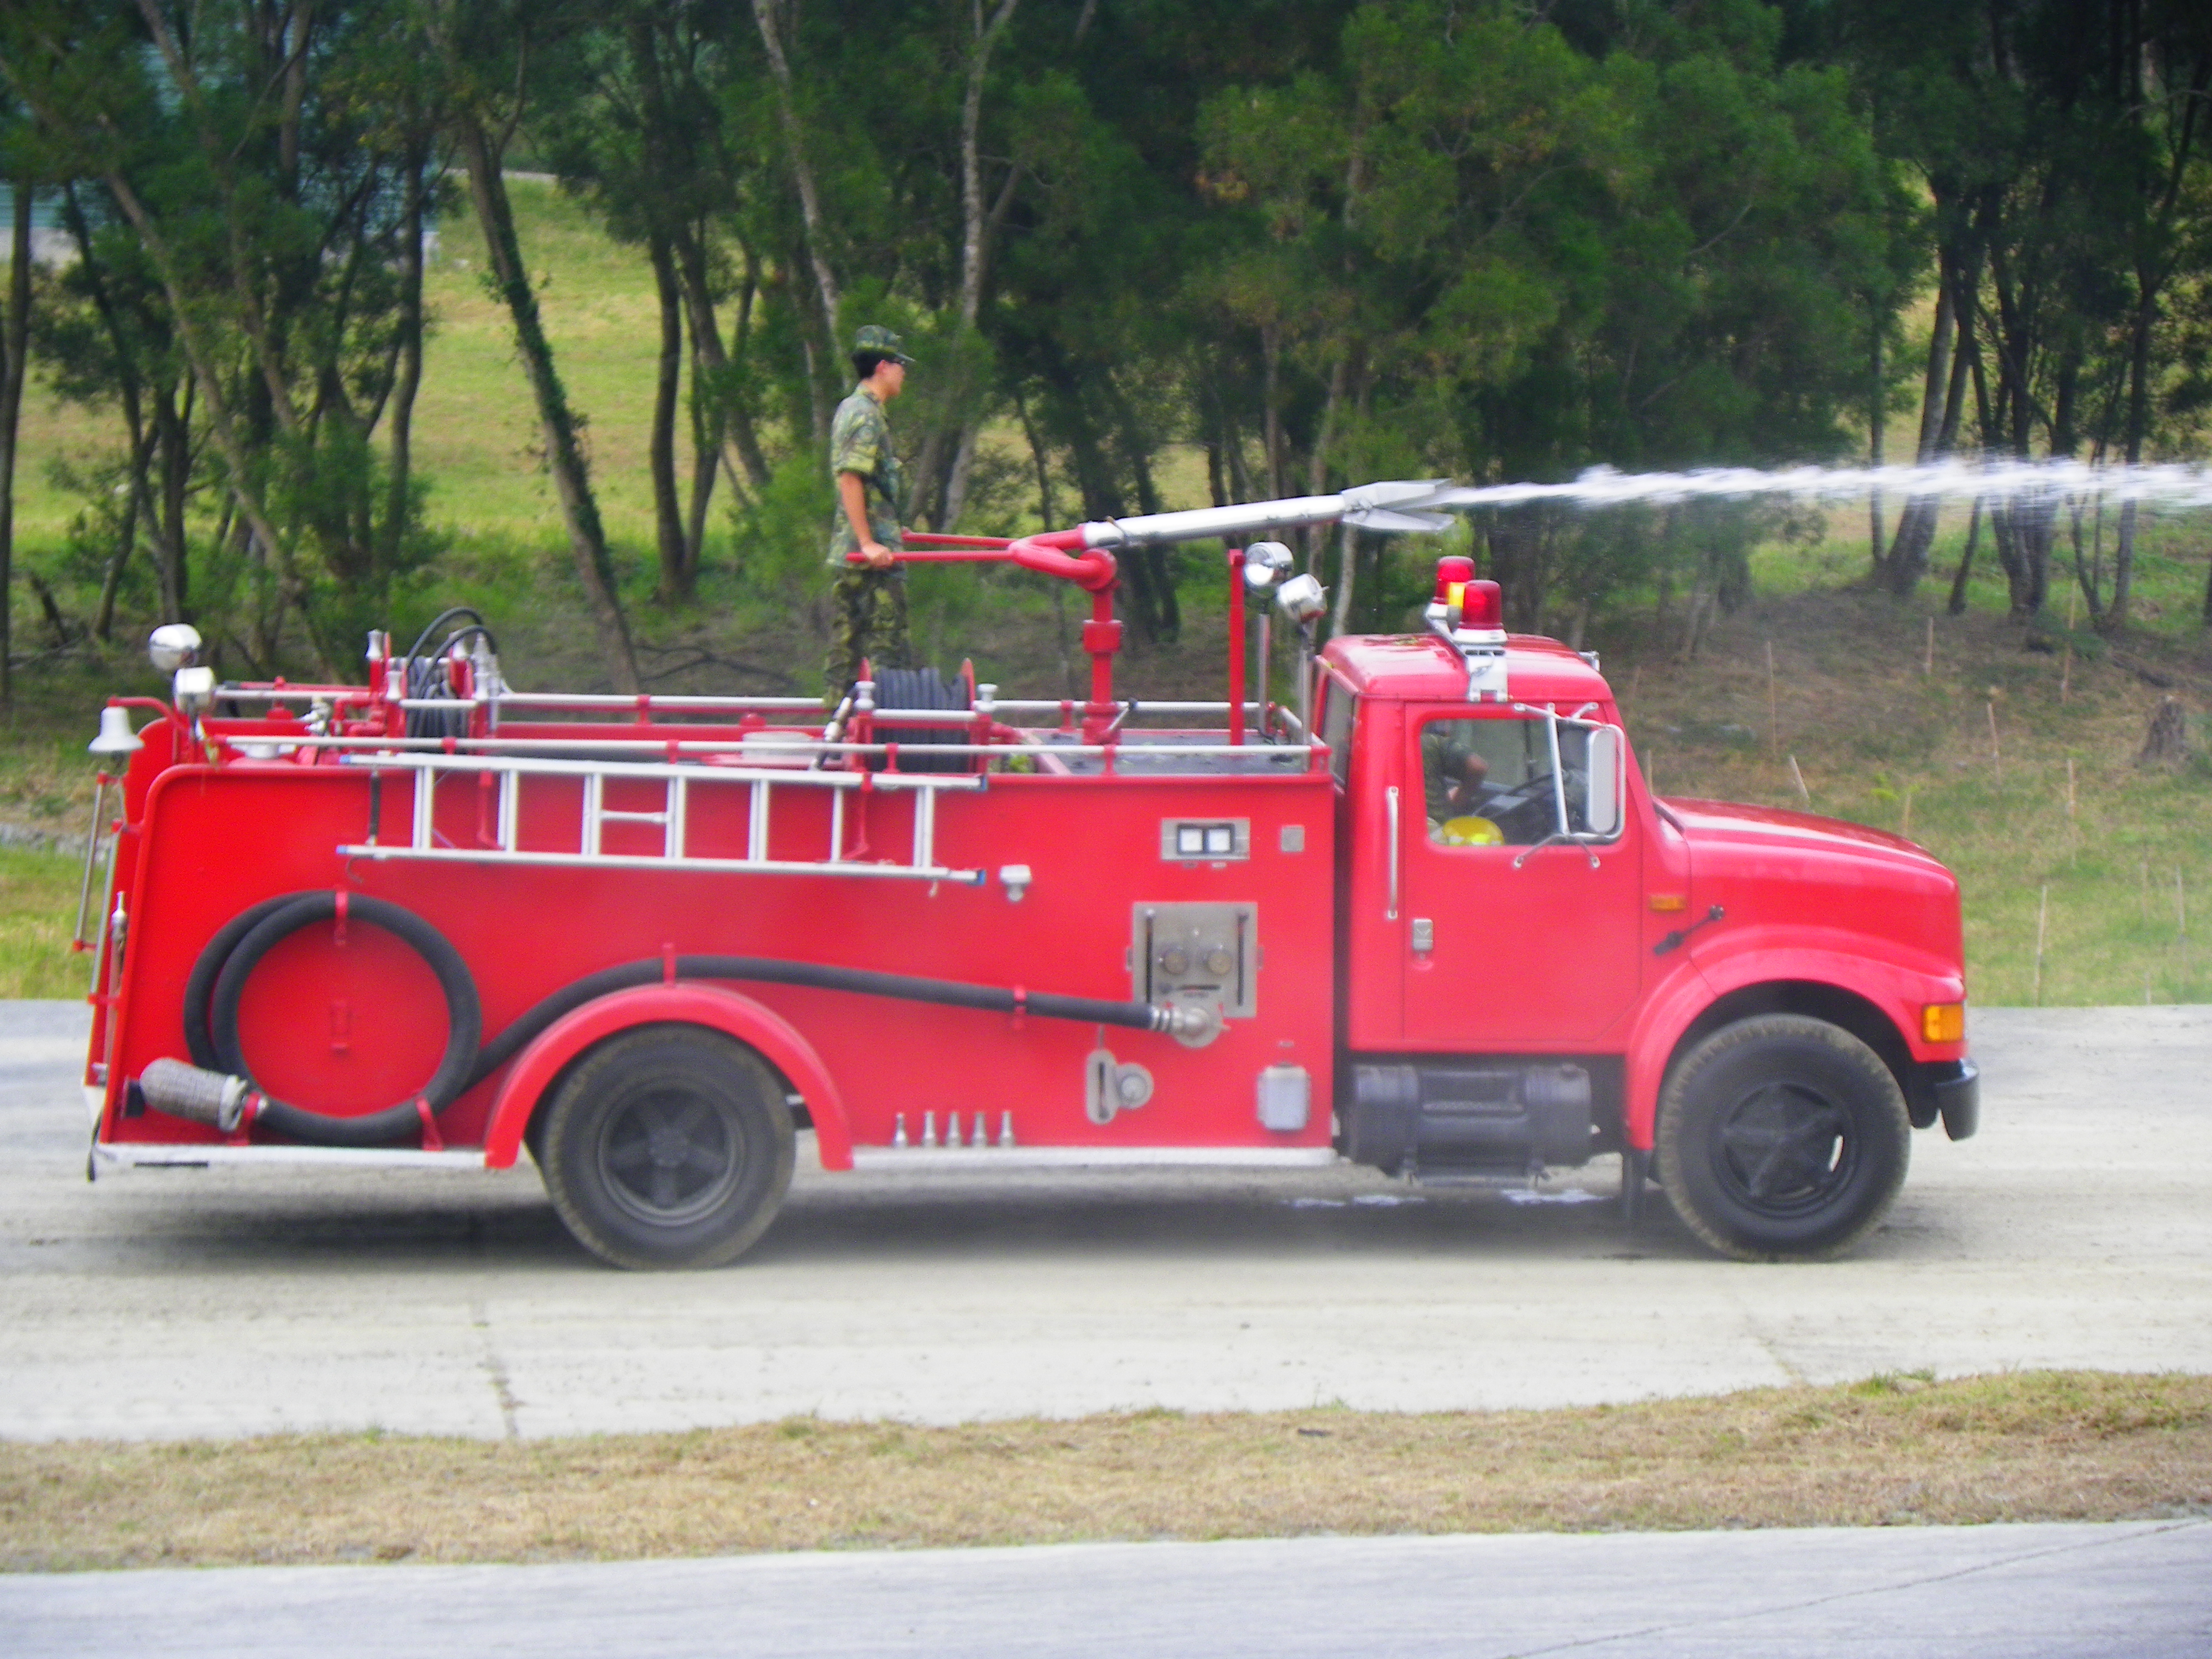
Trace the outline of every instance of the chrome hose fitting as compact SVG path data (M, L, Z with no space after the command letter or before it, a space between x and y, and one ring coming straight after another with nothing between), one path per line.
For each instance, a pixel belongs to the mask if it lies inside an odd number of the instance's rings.
M139 1087L149 1105L167 1114L209 1125L224 1134L234 1133L244 1121L252 1083L246 1078L208 1071L173 1059L161 1058L149 1063L139 1078Z

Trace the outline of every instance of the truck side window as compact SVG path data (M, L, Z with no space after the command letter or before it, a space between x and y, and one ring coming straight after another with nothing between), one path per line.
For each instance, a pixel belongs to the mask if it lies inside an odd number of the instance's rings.
M1446 714L1429 720L1420 727L1419 749L1429 839L1446 846L1530 846L1557 832L1559 826L1552 757L1546 721L1525 717ZM1587 833L1589 731L1562 722L1558 733L1569 830L1576 835Z
M1322 676L1323 704L1321 724L1322 739L1330 750L1331 771L1339 787L1347 787L1352 757L1352 738L1358 702L1357 696L1340 683L1325 674Z

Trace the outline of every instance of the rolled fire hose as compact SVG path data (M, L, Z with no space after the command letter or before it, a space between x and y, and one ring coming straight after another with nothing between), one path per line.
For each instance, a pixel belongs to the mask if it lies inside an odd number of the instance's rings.
M663 958L648 958L603 969L574 981L532 1006L480 1049L481 1008L467 965L437 928L404 907L364 896L349 896L347 918L378 927L413 948L437 977L447 1003L449 1036L441 1063L418 1094L383 1110L356 1116L335 1115L272 1098L253 1084L238 1043L238 1005L247 979L270 947L302 927L337 918L337 894L320 890L273 897L240 912L211 938L188 977L183 1012L191 1066L168 1059L150 1063L138 1081L149 1106L234 1133L242 1123L258 1123L308 1145L382 1146L419 1133L425 1108L433 1117L495 1072L566 1013L615 991L662 981L668 971ZM1202 1006L1073 997L780 959L688 954L673 961L677 979L778 983L943 1006L1164 1033L1190 1042L1211 1040L1218 1018Z

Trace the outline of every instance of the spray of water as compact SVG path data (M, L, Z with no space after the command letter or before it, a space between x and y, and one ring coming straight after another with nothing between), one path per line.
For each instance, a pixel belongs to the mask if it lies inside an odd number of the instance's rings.
M1625 474L1608 467L1594 468L1570 483L1513 483L1450 489L1413 504L1421 508L1516 506L1540 501L1562 501L1590 507L1629 503L1779 496L1821 501L1862 499L1878 490L1887 496L1928 500L2042 501L2101 495L2109 500L2175 509L2212 507L2212 467L2184 464L2094 465L2071 459L2035 462L1959 459L1925 465L1871 467L1715 468L1679 472Z

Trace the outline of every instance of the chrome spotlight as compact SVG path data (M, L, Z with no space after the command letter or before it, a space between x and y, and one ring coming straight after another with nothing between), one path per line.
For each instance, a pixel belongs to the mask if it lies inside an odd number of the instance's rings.
M148 649L150 660L156 670L164 673L171 673L192 663L203 643L202 635L189 623L173 623L157 627L149 636Z
M1264 592L1291 569L1293 562L1292 552L1285 544L1273 540L1251 543L1244 550L1243 575L1247 586L1255 592Z
M1317 618L1327 608L1327 591L1312 574L1305 572L1285 581L1276 593L1276 605L1293 621L1303 625Z

